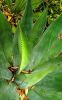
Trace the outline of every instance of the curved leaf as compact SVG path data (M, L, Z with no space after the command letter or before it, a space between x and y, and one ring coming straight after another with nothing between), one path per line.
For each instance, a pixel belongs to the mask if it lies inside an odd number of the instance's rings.
M32 26L32 11L31 0L28 0L25 12L24 16L22 20L19 25L20 35L20 42L19 40L20 43L18 44L22 44L19 46L21 47L22 55L22 60L20 68L20 71L25 68L25 67L29 61L30 55L30 49L29 42L28 44L30 34L29 33L31 32ZM29 8L29 9L28 10L28 8Z
M29 91L28 95L30 99L31 100L36 99L37 96L37 100L39 99L42 100L61 100L62 98L62 68L58 70L57 70L54 72L50 74L41 81L36 85L31 88L33 89ZM33 93L35 95L33 99ZM32 98L31 99L31 97L32 97Z
M40 37L43 33L46 25L47 17L47 9L45 9L41 14L40 16L34 25L32 29L31 36L30 35L31 45L33 45L33 48L38 42Z
M9 23L8 23L6 18L0 10L0 35L1 33L0 38L0 44L2 47L5 55L7 59L11 64L12 62L12 50L13 38L13 34L10 26Z
M38 65L38 69L33 69L32 73L27 75L25 74L26 77L22 80L21 81L19 80L20 81L16 83L21 87L19 88L25 88L30 87L36 84L37 83L50 73L58 69L62 68L62 56L58 56L60 57L56 57L54 58L49 60L43 64ZM31 82L30 80L31 78Z
M21 88L26 88L32 86L44 78L46 75L54 70L54 68L49 67L45 67L45 68L37 70L33 72L32 73L32 74L27 75L27 77L24 81L23 83L22 81L22 84L18 86ZM30 80L31 78L31 82Z
M61 13L60 17L55 20L56 21L52 23L49 27L44 33L40 40L34 49L33 48L32 59L31 58L30 62L28 66L30 66L32 69L32 66L35 66L41 62L42 63L43 63L47 60L51 58L56 57L59 55L60 55L60 54L62 51L62 40L61 36L62 32L61 34L62 30L62 15Z
M21 62L21 49L19 49L19 44L20 40L19 42L20 38L20 33L19 28L18 26L14 34L13 45L13 65L16 66L20 66Z
M6 79L10 80L12 78L12 74L8 69L9 66L10 68L10 65L6 59L6 58L3 51L2 47L0 45L0 79Z

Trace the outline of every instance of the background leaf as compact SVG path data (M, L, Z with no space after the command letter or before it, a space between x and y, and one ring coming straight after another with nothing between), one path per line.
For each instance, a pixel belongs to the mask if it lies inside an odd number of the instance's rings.
M23 11L26 5L27 1L28 0L16 0L15 4L14 11L17 12ZM42 4L42 0L35 0L37 1L33 0L32 1L32 5L33 9L37 8L40 4L41 2Z
M11 10L12 8L12 1L14 0L5 0L6 3Z

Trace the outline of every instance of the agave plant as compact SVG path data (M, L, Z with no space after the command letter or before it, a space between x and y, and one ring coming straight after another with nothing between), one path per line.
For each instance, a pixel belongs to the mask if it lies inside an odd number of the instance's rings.
M0 10L0 100L22 100L58 100L62 100L62 13L45 31L45 27L47 19L47 8L45 9L35 24L32 21L32 5L31 0L27 0L27 4L26 6L24 15L21 21L19 22L17 27L15 33L13 33L11 27L6 18Z

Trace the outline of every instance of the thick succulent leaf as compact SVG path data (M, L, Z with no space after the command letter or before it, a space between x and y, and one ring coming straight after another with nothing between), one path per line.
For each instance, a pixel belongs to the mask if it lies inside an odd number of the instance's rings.
M32 73L32 74L27 75L27 77L24 81L24 82L21 83L23 84L19 85L20 87L21 88L26 88L32 86L44 78L46 75L54 70L54 68L50 67L46 68L48 67L41 69L43 70L40 69L33 72ZM30 80L31 80L31 81L30 82Z
M45 87L44 89L42 88L41 87L41 86L36 89L38 90L29 90L28 96L29 100L62 100L62 92L58 92L49 90L50 91L46 90L45 91ZM39 89L40 91L38 94ZM35 88L35 87L34 86L34 88Z
M38 65L38 69L37 70L33 69L33 72L30 74L26 75L25 74L26 78L20 81L20 79L17 83L20 87L21 88L26 88L32 86L37 83L41 80L47 75L53 71L57 70L55 69L60 69L62 66L62 56L58 56L60 57L56 57L53 59L51 59L43 64ZM30 80L31 78L31 82ZM41 68L40 69L40 67L41 67ZM22 81L22 82L21 83L21 81Z
M48 75L45 79L38 83L38 87L39 86L45 87L45 89L48 89L53 91L62 92L62 67L60 68L59 68L54 72Z
M3 51L0 45L0 78L5 79L9 79L9 81L12 77L12 73L9 71L8 67L10 67L10 66L6 59Z
M12 0L5 0L6 3L11 10L12 8Z
M41 14L40 16L34 25L32 30L30 38L31 42L31 45L34 47L38 42L40 37L43 33L46 25L47 17L47 9L45 9Z
M32 26L32 7L31 0L27 0L27 3L24 15L20 24L22 25L20 25L22 30L24 33L27 39L30 35L29 33L31 32ZM28 8L29 8L29 9L28 10Z
M19 25L20 33L20 43L18 44L22 44L20 46L22 53L22 60L20 68L20 70L24 69L24 68L27 64L29 62L30 54L30 47L28 42L29 40L29 35L31 34L29 34L32 28L32 11L31 0L28 0L25 12L24 16L22 20ZM29 9L28 10L28 8L29 8Z
M3 68L0 67L0 79L5 79L10 80L12 77L12 73L6 68L7 69Z
M25 74L21 73L16 76L15 83L19 85L20 84L21 85L24 80L25 80L26 76Z
M27 42L25 37L24 36L23 32L20 30L20 43L19 41L20 46L18 46L22 49L20 49L22 53L22 59L20 67L20 71L23 70L28 63L30 58L30 51L28 46L28 42Z
M29 90L28 95L29 100L42 100L41 96L38 95L35 91L31 90Z
M0 80L0 100L5 100L3 99L8 100L19 100L19 96L16 90L16 88L14 84L9 84L5 81L4 80Z
M5 68L8 68L9 67L9 63L8 63L4 53L2 48L0 44L0 67L3 68L1 67Z
M19 66L21 63L21 53L20 50L22 49L19 49L19 44L20 36L19 32L20 34L19 28L18 26L14 34L13 45L13 65L15 66Z
M62 36L61 38L62 32L61 34L62 30L62 13L59 18L54 21L44 33L42 37L41 36L40 40L36 46L33 50L32 56L32 60L31 58L29 65L30 65L32 69L33 64L35 66L41 62L42 63L51 58L56 57L59 55L60 55L60 54L62 51Z
M37 96L37 100L41 98L41 100L62 100L62 68L58 70L57 70L54 72L50 74L46 77L44 78L46 79L44 79L35 86L32 87L32 90L29 91L28 95L30 99L31 100L36 99L35 97ZM33 93L35 95L33 99ZM31 97L32 97L32 98L31 99Z
M0 10L0 45L2 46L4 53L6 57L9 62L12 62L12 50L13 38L13 34L10 26L9 23L8 23L6 18Z
M27 0L16 0L14 10L15 12L19 12L24 10L25 6L26 6ZM37 8L40 4L41 2L42 4L42 0L32 0L32 5L33 9Z

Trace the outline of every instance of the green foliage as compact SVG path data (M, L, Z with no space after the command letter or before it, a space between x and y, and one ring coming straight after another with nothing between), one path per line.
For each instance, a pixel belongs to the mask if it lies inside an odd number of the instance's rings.
M62 1L60 0L47 0L46 5L48 5L48 13L49 11L48 22L50 24L52 22L61 14L62 10ZM44 0L44 1L45 1L46 0Z
M12 1L14 0L5 0L6 3L11 10L12 8Z
M28 0L16 0L15 4L14 11L17 12L23 11L26 5L27 1ZM33 0L32 1L32 5L33 9L34 9L39 6L39 4L43 1L41 0L35 0L37 1Z
M17 92L16 91L16 86L13 84L9 84L5 81L4 80L0 80L0 99L2 100L6 99L4 100L19 100L19 96ZM15 96L15 94L16 94L16 95Z
M32 18L32 4L31 0L27 0L27 2L24 15L21 21L19 22L17 27L16 28L16 32L15 30L13 35L11 27L7 21L7 20L3 13L0 10L0 99L3 100L5 97L5 100L19 100L21 97L21 100L26 100L28 95L29 100L61 100L62 98L62 83L61 85L62 79L62 40L62 13L45 31L47 19L47 7L41 14L36 23L33 23ZM26 90L28 89L29 91Z

